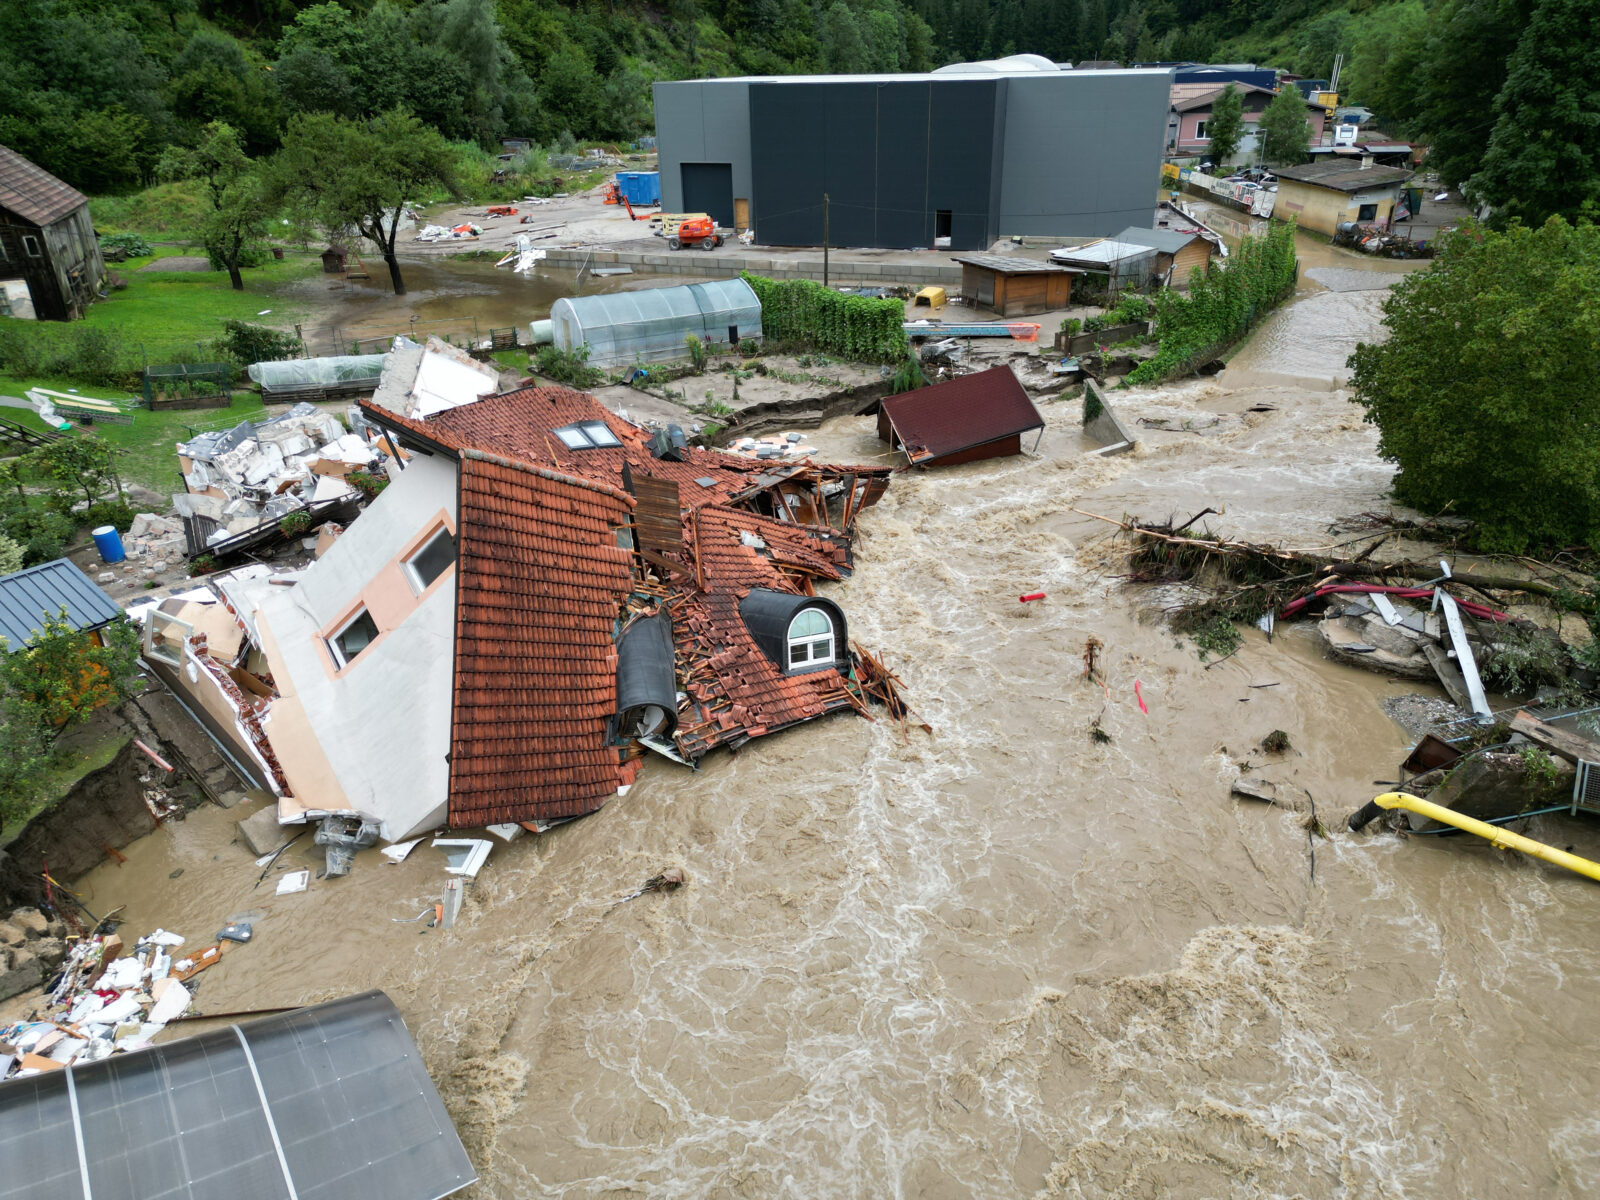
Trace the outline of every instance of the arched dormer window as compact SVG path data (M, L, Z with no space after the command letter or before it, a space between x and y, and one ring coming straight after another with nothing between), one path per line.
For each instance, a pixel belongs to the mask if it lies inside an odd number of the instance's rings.
M833 624L825 612L817 607L804 608L790 620L787 636L789 669L809 668L825 664L832 665L835 658L835 642Z

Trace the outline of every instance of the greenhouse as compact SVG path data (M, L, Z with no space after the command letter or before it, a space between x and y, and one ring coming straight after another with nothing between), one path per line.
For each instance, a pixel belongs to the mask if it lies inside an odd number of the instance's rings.
M298 400L324 400L350 395L371 394L376 388L382 371L384 354L258 362L249 366L248 375L260 388L264 399L274 402L292 402Z
M762 337L761 306L751 287L742 279L727 279L664 288L558 299L551 309L552 341L559 350L572 351L587 344L590 364L603 367L668 360L688 356L686 338L691 334L707 343L733 343Z

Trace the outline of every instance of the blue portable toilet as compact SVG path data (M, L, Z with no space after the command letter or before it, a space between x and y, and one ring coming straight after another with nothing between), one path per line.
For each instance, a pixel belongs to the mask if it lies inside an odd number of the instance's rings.
M114 525L106 525L93 529L92 538L103 562L110 564L125 560L125 550L120 534Z

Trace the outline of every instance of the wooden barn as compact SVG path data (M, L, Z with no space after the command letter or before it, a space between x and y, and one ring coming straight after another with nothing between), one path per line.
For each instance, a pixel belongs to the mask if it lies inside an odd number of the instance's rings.
M65 321L79 318L97 294L106 270L84 195L10 149L0 145L0 315Z
M1156 252L1154 271L1167 285L1176 288L1186 288L1193 271L1198 270L1203 274L1208 273L1211 260L1217 246L1197 232L1188 232L1168 228L1146 229L1131 227L1116 236L1121 242L1152 247Z
M962 266L961 296L964 302L991 309L1003 317L1017 317L1066 308L1070 305L1072 270L1057 264L1006 255L975 254L954 257Z

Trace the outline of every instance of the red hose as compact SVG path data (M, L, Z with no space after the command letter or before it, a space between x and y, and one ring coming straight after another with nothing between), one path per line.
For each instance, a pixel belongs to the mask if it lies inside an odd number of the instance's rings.
M1397 596L1404 599L1431 599L1434 589L1423 587L1408 587L1359 583L1327 585L1306 596L1300 597L1286 604L1279 614L1281 618L1289 618L1300 612L1314 599L1335 593L1347 593L1362 594L1379 593ZM1479 619L1505 621L1510 619L1509 615L1480 604L1458 599L1458 607Z

